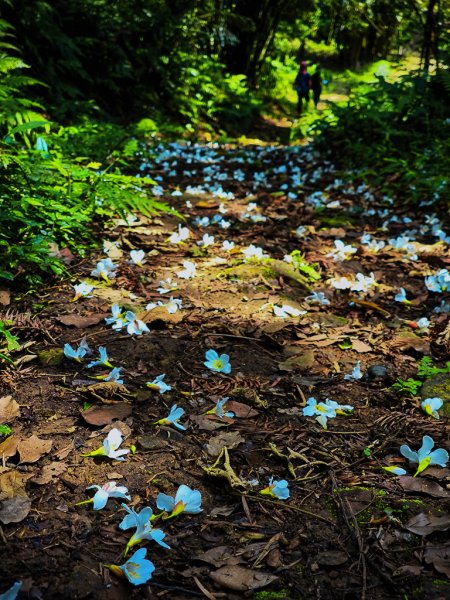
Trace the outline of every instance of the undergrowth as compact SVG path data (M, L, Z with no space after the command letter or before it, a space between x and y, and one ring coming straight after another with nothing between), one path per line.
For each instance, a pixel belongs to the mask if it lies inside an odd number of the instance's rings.
M36 81L22 74L28 65L11 54L17 50L9 41L11 36L8 24L0 21L0 250L0 279L30 286L38 285L44 276L52 273L60 275L64 273L64 267L59 257L59 249L67 247L76 254L83 255L87 247L93 244L92 223L137 211L147 215L171 209L152 195L153 181L147 178L137 179L126 172L137 148L137 142L113 126L107 127L99 135L99 126L85 123L67 128L59 127L45 119L43 107L27 99L28 87L36 85ZM95 163L87 156L96 157Z
M399 200L414 203L428 203L449 197L450 193L450 101L450 78L446 69L438 73L427 76L419 73L403 76L394 81L388 81L380 74L378 81L368 89L352 95L346 106L334 105L325 118L315 124L318 145L325 153L338 146L339 154L333 153L333 161L344 169L355 169L366 181L392 195Z

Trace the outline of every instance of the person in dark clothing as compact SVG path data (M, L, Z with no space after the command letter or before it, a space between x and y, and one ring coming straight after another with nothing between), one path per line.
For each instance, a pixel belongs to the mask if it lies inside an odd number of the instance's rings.
M299 115L302 115L303 101L304 99L306 104L307 104L309 100L309 91L311 87L311 78L307 70L307 63L303 60L300 65L300 69L298 73L294 82L294 88L297 92L298 98L297 111Z
M319 102L322 89L322 83L321 70L320 65L317 65L314 73L311 77L311 86L313 94L313 99L315 107L317 108Z

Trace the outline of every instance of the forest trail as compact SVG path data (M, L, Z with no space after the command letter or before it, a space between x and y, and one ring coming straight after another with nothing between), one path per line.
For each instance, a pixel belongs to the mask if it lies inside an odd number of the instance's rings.
M448 238L437 207L397 208L382 190L348 181L310 146L161 144L141 149L137 174L155 180L154 192L183 215L134 216L118 221L103 233L103 251L82 260L60 248L73 280L3 310L23 346L12 355L17 365L3 370L1 407L14 433L2 442L0 533L5 552L0 567L0 580L11 584L20 579L32 598L171 598L341 599L448 598L448 586L438 578L450 575L448 528L449 469L432 463L415 478L417 466L399 453L404 443L417 452L427 434L438 448L448 448L448 351L450 342L448 293L450 286ZM122 554L132 533L117 528L125 514L120 499L109 499L105 508L94 512L91 504L75 506L93 495L85 488L113 481L127 488L132 508L153 507L160 492L173 496L182 483L202 493L202 512L156 521L171 549L150 541L141 544L156 567L148 586L134 588L100 565L125 563ZM124 461L82 456L100 447L109 431L115 428L123 434ZM98 356L98 347L104 347L123 384L91 378L112 373L105 365L86 366ZM438 420L421 408L422 399L438 395L445 401ZM289 497L276 497L261 493L270 483L288 482ZM174 404L183 409L181 428L162 422ZM230 372L225 358L212 370L205 355L210 349L229 356ZM74 302L74 285L82 282L95 287ZM78 353L79 363L62 355L65 343ZM91 273L97 266L112 272L107 281ZM37 317L26 311L26 305L42 306ZM382 468L399 467L407 472L400 477ZM93 354L79 351L84 337ZM308 404L312 417L302 414ZM116 303L120 314L110 313Z

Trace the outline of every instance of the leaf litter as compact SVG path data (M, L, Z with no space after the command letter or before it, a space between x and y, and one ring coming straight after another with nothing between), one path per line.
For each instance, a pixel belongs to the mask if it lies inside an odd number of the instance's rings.
M447 513L450 478L446 469L433 465L416 476L398 450L404 444L417 451L424 436L432 436L436 448L449 449L446 417L436 420L420 410L420 397L394 392L390 383L416 377L418 361L425 353L441 368L450 351L449 310L439 311L449 294L433 292L423 278L438 276L428 259L448 260L448 245L431 243L440 217L426 209L398 216L390 200L359 183L345 182L311 148L257 146L214 148L207 146L169 146L160 154L177 161L175 179L166 182L165 195L177 187L185 192L169 200L187 219L190 238L176 245L167 240L179 226L174 217L140 217L137 228L121 223L106 233L105 253L118 265L117 277L105 286L90 273L103 254L92 256L92 261L68 266L75 279L95 286L91 294L72 303L73 289L63 285L40 315L40 327L27 331L39 355L68 343L77 348L85 328L90 350L106 345L110 362L121 369L122 382L95 379L108 377L112 369L59 359L4 369L1 379L0 417L14 432L0 443L0 521L9 545L0 576L20 578L24 562L37 597L108 597L108 585L118 599L129 597L129 590L112 576L81 581L80 572L92 572L96 564L113 564L128 538L116 528L124 512L114 500L99 514L75 503L86 500L86 487L120 479L129 491L133 508L153 504L159 492L173 496L181 483L201 491L203 512L162 522L171 551L150 547L156 570L148 586L153 594L167 593L173 599L199 596L241 598L264 588L282 597L403 599L441 574L449 578L447 531L450 525ZM123 433L127 460L109 465L100 457L85 458L115 427ZM327 419L327 430L302 412L311 397L324 404L328 399L354 409ZM104 323L113 303L147 324L151 331L128 333L119 316L115 330ZM214 372L203 366L208 348L230 357L231 373ZM283 500L258 494L273 480L288 480L290 498ZM183 408L182 430L169 425L155 426L176 405ZM162 305L146 311L146 304L171 298L182 299L183 308L172 314ZM335 260L336 239L358 250L346 259ZM227 398L224 410L234 413L233 417L206 414L217 401ZM128 263L129 249L145 250L142 267ZM144 385L163 374L171 390L163 391ZM399 478L382 470L386 465L403 467L409 474ZM358 225L332 226L351 213L358 213ZM363 376L360 380L344 380L359 359ZM393 299L402 286L412 304L401 304ZM206 232L215 237L212 246L198 246ZM418 256L402 244L401 235L409 236ZM373 251L373 240L387 242L381 253ZM388 374L378 378L368 375L375 366ZM158 149L146 174L159 167ZM207 183L211 170L224 187ZM418 324L425 315L432 324L421 328ZM240 169L245 176L241 182L232 175ZM139 587L132 597L148 597ZM25 303L16 309L30 314Z

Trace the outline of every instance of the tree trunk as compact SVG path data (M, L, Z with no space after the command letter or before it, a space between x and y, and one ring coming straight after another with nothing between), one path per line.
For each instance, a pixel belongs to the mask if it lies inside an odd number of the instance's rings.
M429 0L428 4L426 17L423 36L423 42L422 46L421 59L425 73L428 73L435 44L434 38L435 38L436 23L435 14L435 8L438 3L438 0Z

